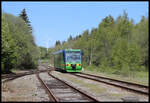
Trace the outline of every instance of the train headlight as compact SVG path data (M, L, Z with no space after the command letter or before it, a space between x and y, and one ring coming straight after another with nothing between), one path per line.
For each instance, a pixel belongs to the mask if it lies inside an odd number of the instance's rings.
M66 64L66 66L72 66L70 64Z
M81 66L81 64L77 64L77 66Z

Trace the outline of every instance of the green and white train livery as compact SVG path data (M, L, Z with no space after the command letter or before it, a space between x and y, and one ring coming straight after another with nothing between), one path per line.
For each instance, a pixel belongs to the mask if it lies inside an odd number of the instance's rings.
M67 72L80 72L82 69L82 54L80 49L63 49L65 50L61 50L54 53L54 66L55 68L63 70Z

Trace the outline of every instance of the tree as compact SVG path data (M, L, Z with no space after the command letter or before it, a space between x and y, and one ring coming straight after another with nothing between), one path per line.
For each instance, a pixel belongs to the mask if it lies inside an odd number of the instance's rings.
M94 59L94 63L97 67L98 65L100 66L102 65L104 60L108 60L106 61L109 66L111 61L109 61L110 59L110 53L112 48L114 36L114 27L115 23L114 25L114 20L112 16L110 15L106 17L105 17L99 25L99 26L96 33L95 34L95 57L92 59Z
M21 17L26 23L30 23L27 15L26 12L25 8L24 8L21 13L20 15L19 13L19 17Z
M96 48L95 44L96 38L95 38L97 31L97 29L95 28L93 28L89 37L90 38L91 38L89 42L90 50L90 58L89 65L93 64L94 62L95 64L95 56L96 56L95 52Z
M37 61L39 57L38 50L37 46L34 44L34 40L32 35L28 27L23 20L19 17L14 16L10 14L5 13L4 12L2 16L3 18L3 35L2 39L3 43L3 53L2 58L4 58L3 61L6 61L7 65L3 63L3 68L5 65L5 69L19 68L36 68L37 66L38 61ZM11 64L11 66L8 65Z
M61 45L61 43L58 39L58 41L56 41L55 46Z
M8 21L6 21L4 16L2 16L2 50L1 54L2 58L1 61L2 59L1 64L2 68L2 72L10 72L11 69L15 67L17 60L17 50L16 52L17 47L15 42L13 38L12 39L12 35L10 35L9 27L8 25Z
M61 49L73 48L74 49L81 49L83 53L83 57L82 62L84 67L91 66L95 66L99 68L96 68L102 71L108 71L112 73L117 73L122 74L126 76L128 76L128 74L132 74L136 71L144 70L146 67L148 71L148 44L149 46L148 39L148 18L142 17L141 21L137 24L135 25L133 19L129 20L127 12L124 9L123 15L119 16L118 16L116 20L110 15L106 16L99 24L97 28L93 28L90 33L88 30L82 31L84 32L74 38L73 39L71 35L66 42L61 44L62 45L55 45L55 47L50 50L55 51ZM58 42L58 40L56 44L60 44Z
M147 38L149 38L148 25L149 25L148 18L145 18L143 15L140 22L141 23L136 24L135 28L134 29L132 37L132 41L135 41L137 45L139 45L141 49L140 48L141 55L142 59L141 57L142 61L141 59L141 65L146 66L147 70L148 68L148 63L149 65L148 60L148 50L149 42L148 44L149 39Z
M25 22L28 26L30 30L31 34L32 32L32 28L30 24L30 22L26 13L25 7L19 15L19 17L21 17Z
M39 47L40 49L40 58L43 59L48 58L47 55L47 48L43 47Z
M62 45L64 45L66 42L67 41L62 41Z
M70 36L68 40L68 41L72 41L73 39L71 35Z
M131 38L131 34L133 27L133 22L129 21L128 14L127 15L126 11L124 11L123 16L119 16L116 21L116 26L115 24L116 28L114 28L118 30L116 30L118 35L119 36L120 36L126 39L128 39L128 43L129 42Z

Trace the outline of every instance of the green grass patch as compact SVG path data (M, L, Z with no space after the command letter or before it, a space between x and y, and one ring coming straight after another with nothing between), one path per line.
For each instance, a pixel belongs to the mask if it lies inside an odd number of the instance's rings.
M12 69L11 72L15 73L20 70L15 69Z
M75 77L71 77L71 78L67 76L66 76L63 74L59 74L61 73L57 74L62 78L64 78L72 82L81 86L82 87L86 87L87 88L92 92L97 94L106 92L106 88L100 88L99 85L94 84L90 83L87 83L82 80L79 79Z
M99 88L97 85L84 83L85 84L80 85L88 88L89 88L89 90L97 94L103 93L106 92L106 88Z
M50 59L41 59L40 62L42 63L46 63L50 61Z
M103 71L99 68L94 66L90 66L86 68L84 68L84 72L86 73L98 75L112 78L126 81L138 83L144 85L148 85L149 77L148 72L144 71L140 71L139 73L139 71L135 71L134 74L134 76L133 76L129 74L128 73L128 77L127 75L122 75L121 72L120 74L118 70L118 72L114 70L110 69Z

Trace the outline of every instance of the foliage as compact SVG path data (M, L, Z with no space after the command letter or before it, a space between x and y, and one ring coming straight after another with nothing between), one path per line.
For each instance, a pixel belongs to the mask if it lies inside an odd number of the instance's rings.
M14 39L12 39L12 35L10 35L10 33L7 21L6 22L3 15L2 17L2 49L1 54L2 56L1 61L2 59L1 64L2 68L2 72L5 71L5 72L9 72L9 70L13 68L15 66L17 57L16 50L17 49L16 44L14 41Z
M40 59L47 59L48 57L48 53L47 48L43 47L39 47L40 49Z
M31 34L32 32L32 26L31 28L30 22L26 13L26 10L25 7L19 15L19 17L23 19L28 26L30 30Z
M39 49L38 48L35 44L34 39L27 24L19 17L17 17L7 13L3 13L2 16L2 53L1 51L2 57L2 63L1 61L2 67L2 72L8 72L13 68L24 68L28 69L32 68L36 68L38 64L39 52L38 54Z
M54 52L61 49L73 48L77 49L81 49L83 52L83 65L85 68L96 67L97 71L105 72L109 72L117 74L121 74L125 76L134 76L134 72L137 71L143 71L148 70L148 22L148 18L147 18L143 16L141 20L138 24L133 24L133 19L129 20L128 15L124 10L123 15L119 16L118 16L116 20L110 15L104 18L98 26L97 28L92 28L92 29L90 33L87 29L81 34L73 38L70 34L70 36L67 41L62 41L64 42L60 45L55 45L55 47L51 48L51 52Z
M56 42L55 46L60 45L61 45L60 41L59 40L57 41Z

